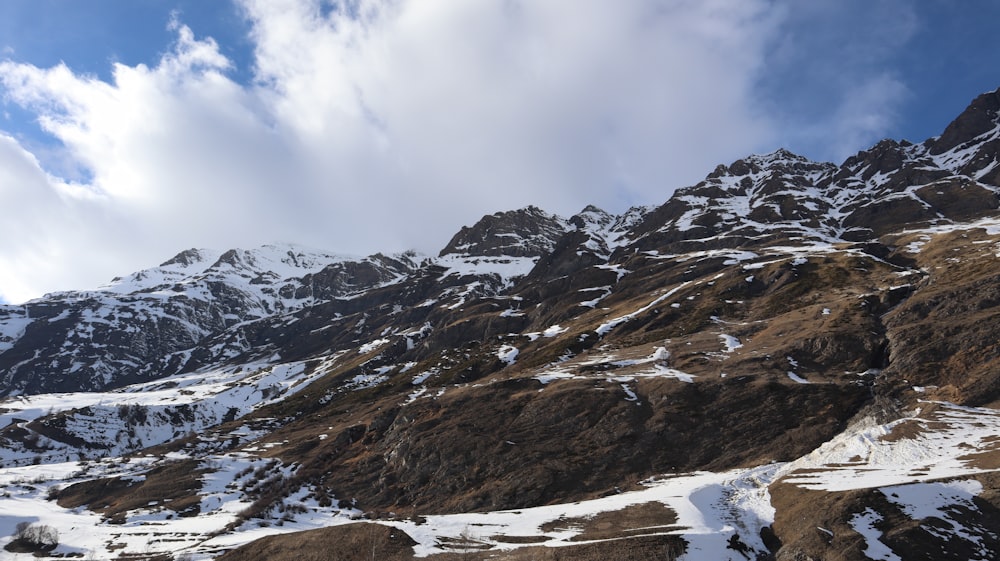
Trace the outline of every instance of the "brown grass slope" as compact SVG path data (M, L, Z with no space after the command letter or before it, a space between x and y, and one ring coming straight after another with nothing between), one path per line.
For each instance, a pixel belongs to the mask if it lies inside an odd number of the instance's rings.
M515 508L591 498L625 489L650 475L705 469L716 470L790 460L803 455L844 429L849 420L876 398L903 409L913 397L912 384L941 385L931 394L967 404L996 401L994 363L998 270L992 237L978 231L934 237L919 254L851 246L803 262L781 256L751 272L717 257L679 263L636 254L612 294L594 308L579 305L593 293L578 291L594 279L529 280L518 289L526 316L517 319L523 332L540 331L558 323L565 331L557 336L530 338L506 331L511 325L490 323L505 307L489 299L471 300L443 329L461 346L429 346L423 349L383 348L382 353L345 355L321 380L286 400L201 436L225 444L227 430L257 418L275 428L257 444L269 444L263 454L298 470L260 491L246 517L264 516L289 495L305 486L321 497L351 500L370 514L402 516ZM176 478L165 469L151 471L142 485L94 482L62 491L60 504L90 504L110 517L163 496L173 505L196 504L197 482L158 492ZM807 551L820 538L794 524L796 494L778 488L775 495L781 522L774 527L787 551ZM346 390L347 381L379 364L415 358L412 371L390 370L387 381L367 390ZM692 384L670 377L639 377L659 347L670 353L656 364L694 375ZM869 499L862 493L818 500L846 518ZM509 367L495 357L501 343L519 347L519 362ZM425 380L426 395L411 400L413 374L420 371L437 372ZM557 370L574 377L544 384L534 377ZM840 549L857 552L858 543L844 531ZM602 337L595 330L600 324L627 316ZM720 336L736 336L743 347L727 350ZM152 451L158 453L199 443L194 439ZM903 248L910 238L899 237L893 246ZM812 383L794 383L788 372ZM269 547L288 548L275 537Z
M997 331L991 297L998 284L986 244L970 245L961 235L937 237L917 256L898 252L890 257L899 264L916 257L924 270L892 264L857 250L812 259L793 267L789 258L756 270L752 282L743 270L720 262L704 262L672 271L657 260L631 263L636 280L603 302L605 310L572 307L577 296L563 286L561 293L570 295L525 329L542 329L559 321L567 330L561 337L518 340L524 359L518 365L486 375L473 384L450 386L454 378L439 383L445 391L438 397L405 402L400 393L413 387L389 384L363 395L346 395L288 424L268 439L286 443L271 449L284 462L302 464L295 486L308 483L328 488L334 496L355 498L369 512L417 513L478 511L584 499L625 487L653 473L755 465L772 460L789 460L809 451L844 428L847 421L878 395L905 406L910 385L930 381L940 352L949 365L957 402L986 403L996 382L989 360L982 361L989 334ZM812 551L814 559L859 559L863 544L845 525L850 516L872 502L872 493L860 492L827 499L809 496L835 519L804 521L801 491L774 490L780 521L774 526L787 559L792 552ZM632 386L639 404L627 400L621 386L603 375L629 375L630 369L599 357L610 355L648 357L657 345L671 351L668 365L697 376L693 385L668 378L637 379ZM593 335L596 324L635 311L684 281L691 283L661 304L619 325L603 338ZM554 368L551 364L570 349L574 357L558 366L580 376L543 385L531 377ZM928 267L927 263L940 262L937 252L951 255L982 246L982 254L969 254L970 264ZM901 525L887 540L920 544L919 525ZM469 346L463 352L485 362L498 345L488 340ZM812 531L817 524L842 525L834 546ZM721 351L719 334L737 335L744 346L728 354ZM786 375L791 368L812 384L795 384ZM334 426L332 437L320 442L314 435ZM594 342L580 348L580 338L594 337ZM911 319L920 312L927 323Z

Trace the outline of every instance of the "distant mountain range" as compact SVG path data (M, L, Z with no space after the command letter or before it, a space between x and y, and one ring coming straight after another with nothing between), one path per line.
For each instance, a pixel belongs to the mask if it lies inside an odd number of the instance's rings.
M437 559L774 559L778 561L892 559L995 559L1000 545L1000 89L978 97L941 135L918 144L885 140L837 165L813 162L782 149L719 166L699 184L679 189L662 205L614 215L591 206L566 219L533 207L491 214L458 232L437 257L407 254L346 257L284 244L221 252L195 248L94 291L54 293L19 306L0 306L0 537L9 550L48 556L135 559ZM56 527L61 544L45 552L14 536L18 522Z

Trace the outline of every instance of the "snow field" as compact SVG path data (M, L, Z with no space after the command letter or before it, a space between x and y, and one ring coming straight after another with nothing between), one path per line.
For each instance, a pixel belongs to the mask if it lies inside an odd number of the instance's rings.
M727 547L731 536L739 532L742 540L755 550L763 552L767 549L745 531L758 535L759 529L772 523L774 512L771 507L767 487L777 469L777 464L758 468L720 473L702 472L646 482L644 489L588 501L500 512L429 516L423 522L403 521L382 522L404 531L419 543L413 550L420 557L452 550L445 544L469 539L493 549L508 550L527 546L494 539L498 536L543 539L527 545L549 547L563 547L603 540L573 540L583 533L583 529L571 524L552 524L563 520L586 519L601 513L618 511L630 506L653 502L662 503L677 514L677 522L671 525L649 528L646 535L679 535L691 545L681 560L690 561L706 559L744 561L742 554ZM546 524L556 529L541 530Z
M300 390L325 371L321 367L307 373L304 362L272 365L260 364L177 376L128 387L113 392L58 394L10 397L0 401L0 427L15 423L29 430L28 423L45 415L63 412L67 413L64 429L68 435L103 447L98 450L89 451L38 435L38 442L48 449L40 452L13 443L0 448L0 466L25 465L34 462L63 462L79 458L80 454L113 457L155 445L219 424L227 416L240 417L254 409L278 400Z
M533 377L544 385L559 379L605 379L610 382L624 383L631 382L638 378L651 378L656 377L673 378L686 383L693 383L696 376L669 367L666 363L669 357L669 353L664 347L655 347L652 354L645 358L620 360L613 354L598 354L586 360L576 361L571 363L567 362L551 366ZM628 375L604 374L597 372L590 374L580 374L576 372L579 367L606 364L616 369L630 367ZM625 389L629 400L633 400L634 394L631 389Z
M946 403L937 403L938 409L924 416L917 412L913 416L882 425L870 422L858 424L830 440L808 455L786 465L783 471L784 481L809 489L828 491L839 491L907 484L912 482L961 477L997 470L1000 466L989 467L977 465L974 457L977 452L988 452L996 449L995 435L1000 434L1000 412L986 408L962 407ZM887 439L892 430L904 423L917 423L923 430L913 437Z

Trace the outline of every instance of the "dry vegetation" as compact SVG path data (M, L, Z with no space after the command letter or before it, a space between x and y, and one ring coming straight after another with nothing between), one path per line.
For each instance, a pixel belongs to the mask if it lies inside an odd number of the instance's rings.
M151 469L141 481L110 478L91 480L71 485L56 493L57 503L64 508L74 508L85 505L92 510L99 512L112 522L124 522L126 513L131 510L150 507L151 503L172 510L179 516L195 516L199 513L200 497L196 494L201 487L200 477L206 471L197 460L180 460L161 464Z
M229 552L220 557L220 561L413 561L412 540L404 533L395 529L372 523L356 523L294 534L271 536ZM640 561L651 559L671 561L684 552L685 543L677 536L641 536L610 541L554 548L529 546L510 551L478 551L472 547L466 549L423 557L428 561Z
M270 536L229 552L220 557L219 561L407 561L414 559L412 547L415 543L404 532L378 524L358 523L286 535Z

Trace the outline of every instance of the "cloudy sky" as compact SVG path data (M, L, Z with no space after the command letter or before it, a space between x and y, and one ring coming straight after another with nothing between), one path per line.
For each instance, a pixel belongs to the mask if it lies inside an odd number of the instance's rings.
M3 0L0 14L0 301L20 302L49 291L95 287L121 274L156 265L186 247L232 248L282 241L355 255L412 249L435 254L458 228L488 213L534 204L567 217L591 203L617 213L633 205L663 204L675 188L696 183L718 164L783 147L814 159L837 162L887 136L920 141L936 134L977 95L1000 86L999 2L991 0L435 0L88 0Z

